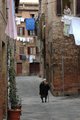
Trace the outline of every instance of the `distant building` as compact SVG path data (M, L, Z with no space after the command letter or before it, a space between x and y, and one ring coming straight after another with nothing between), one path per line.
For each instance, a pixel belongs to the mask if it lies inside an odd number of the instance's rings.
M37 36L37 32L35 28L36 28L36 22L38 15L38 9L39 11L38 5L40 4L32 2L31 3L23 2L23 3L21 2L19 6L19 11L17 15L16 13L16 18L17 30L18 36L16 42L16 75L26 75L39 74L40 68L39 53L39 45L37 44L38 42Z
M41 44L43 44L41 47L42 53L45 53L41 59L42 61L41 60L43 71L43 76L45 76L48 80L52 87L53 93L55 95L63 95L76 94L80 94L80 42L78 32L80 29L80 23L79 25L80 18L77 16L80 16L80 0L46 0L40 0L40 4L39 19L40 25L41 27L39 35L40 35L41 40ZM66 4L68 5L68 6L71 10L71 16L64 16L63 12ZM71 31L71 35L70 36L69 28L72 24L73 30L75 25L75 30L73 31ZM76 29L76 33L75 31ZM74 25L73 23L74 22ZM76 26L75 24L76 23ZM76 27L77 26L79 27Z

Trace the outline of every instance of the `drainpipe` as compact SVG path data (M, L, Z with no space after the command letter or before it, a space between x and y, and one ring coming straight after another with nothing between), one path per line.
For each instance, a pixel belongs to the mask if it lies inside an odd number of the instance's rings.
M45 41L46 43L45 36L45 24L44 27L44 34L43 32L44 36L43 43L44 55L44 77L46 77L46 48Z
M62 51L62 83L63 95L64 97L64 61L63 50Z

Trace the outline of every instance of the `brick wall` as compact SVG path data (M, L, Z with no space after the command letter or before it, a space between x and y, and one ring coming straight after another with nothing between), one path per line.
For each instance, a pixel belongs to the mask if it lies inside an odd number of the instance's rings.
M80 92L80 79L79 81L80 75L79 76L80 71L80 67L79 69L80 64L79 59L80 61L80 47L76 46L73 37L65 37L63 34L63 23L61 23L61 17L56 16L56 2L55 0L49 1L53 3L51 5L47 3L47 8L48 8L45 12L47 16L46 17L46 35L46 57L47 63L49 66L48 73L49 78L47 79L53 83L54 89L54 93L58 94L62 94L64 89L65 94L75 94L79 92ZM52 45L52 48L49 47L49 43L53 44ZM50 5L52 8L52 14L50 11ZM50 50L52 50L52 53L50 53Z
M7 42L5 33L6 21L5 23L6 19L6 0L2 1L0 1L0 6L1 4L0 10L2 14L2 16L0 13L0 120L3 120L3 118L6 118L7 114L7 110L6 112L7 108ZM4 19L3 17L4 15Z

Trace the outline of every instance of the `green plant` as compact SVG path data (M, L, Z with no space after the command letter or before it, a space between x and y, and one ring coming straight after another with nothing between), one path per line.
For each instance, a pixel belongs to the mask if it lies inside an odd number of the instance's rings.
M16 109L20 104L20 100L18 95L17 94L16 82L15 77L15 69L14 65L15 67L14 62L14 57L13 59L12 54L10 50L10 59L9 72L9 98L11 106L12 109Z

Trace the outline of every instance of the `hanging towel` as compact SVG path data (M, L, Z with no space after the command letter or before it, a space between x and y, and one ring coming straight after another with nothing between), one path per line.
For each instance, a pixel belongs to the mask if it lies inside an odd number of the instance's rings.
M69 37L69 31L70 25L66 24L64 24L64 30L63 28L64 35Z
M61 19L61 23L62 21L64 23L64 27L63 31L64 35L69 37L69 32L71 20L73 17L73 16L64 15Z
M80 45L80 18L76 17L73 17L73 19L71 21L70 27L69 34L73 34L74 35L75 43L76 45Z
M31 31L35 30L35 19L33 18L27 18L25 19L26 23L26 29Z

